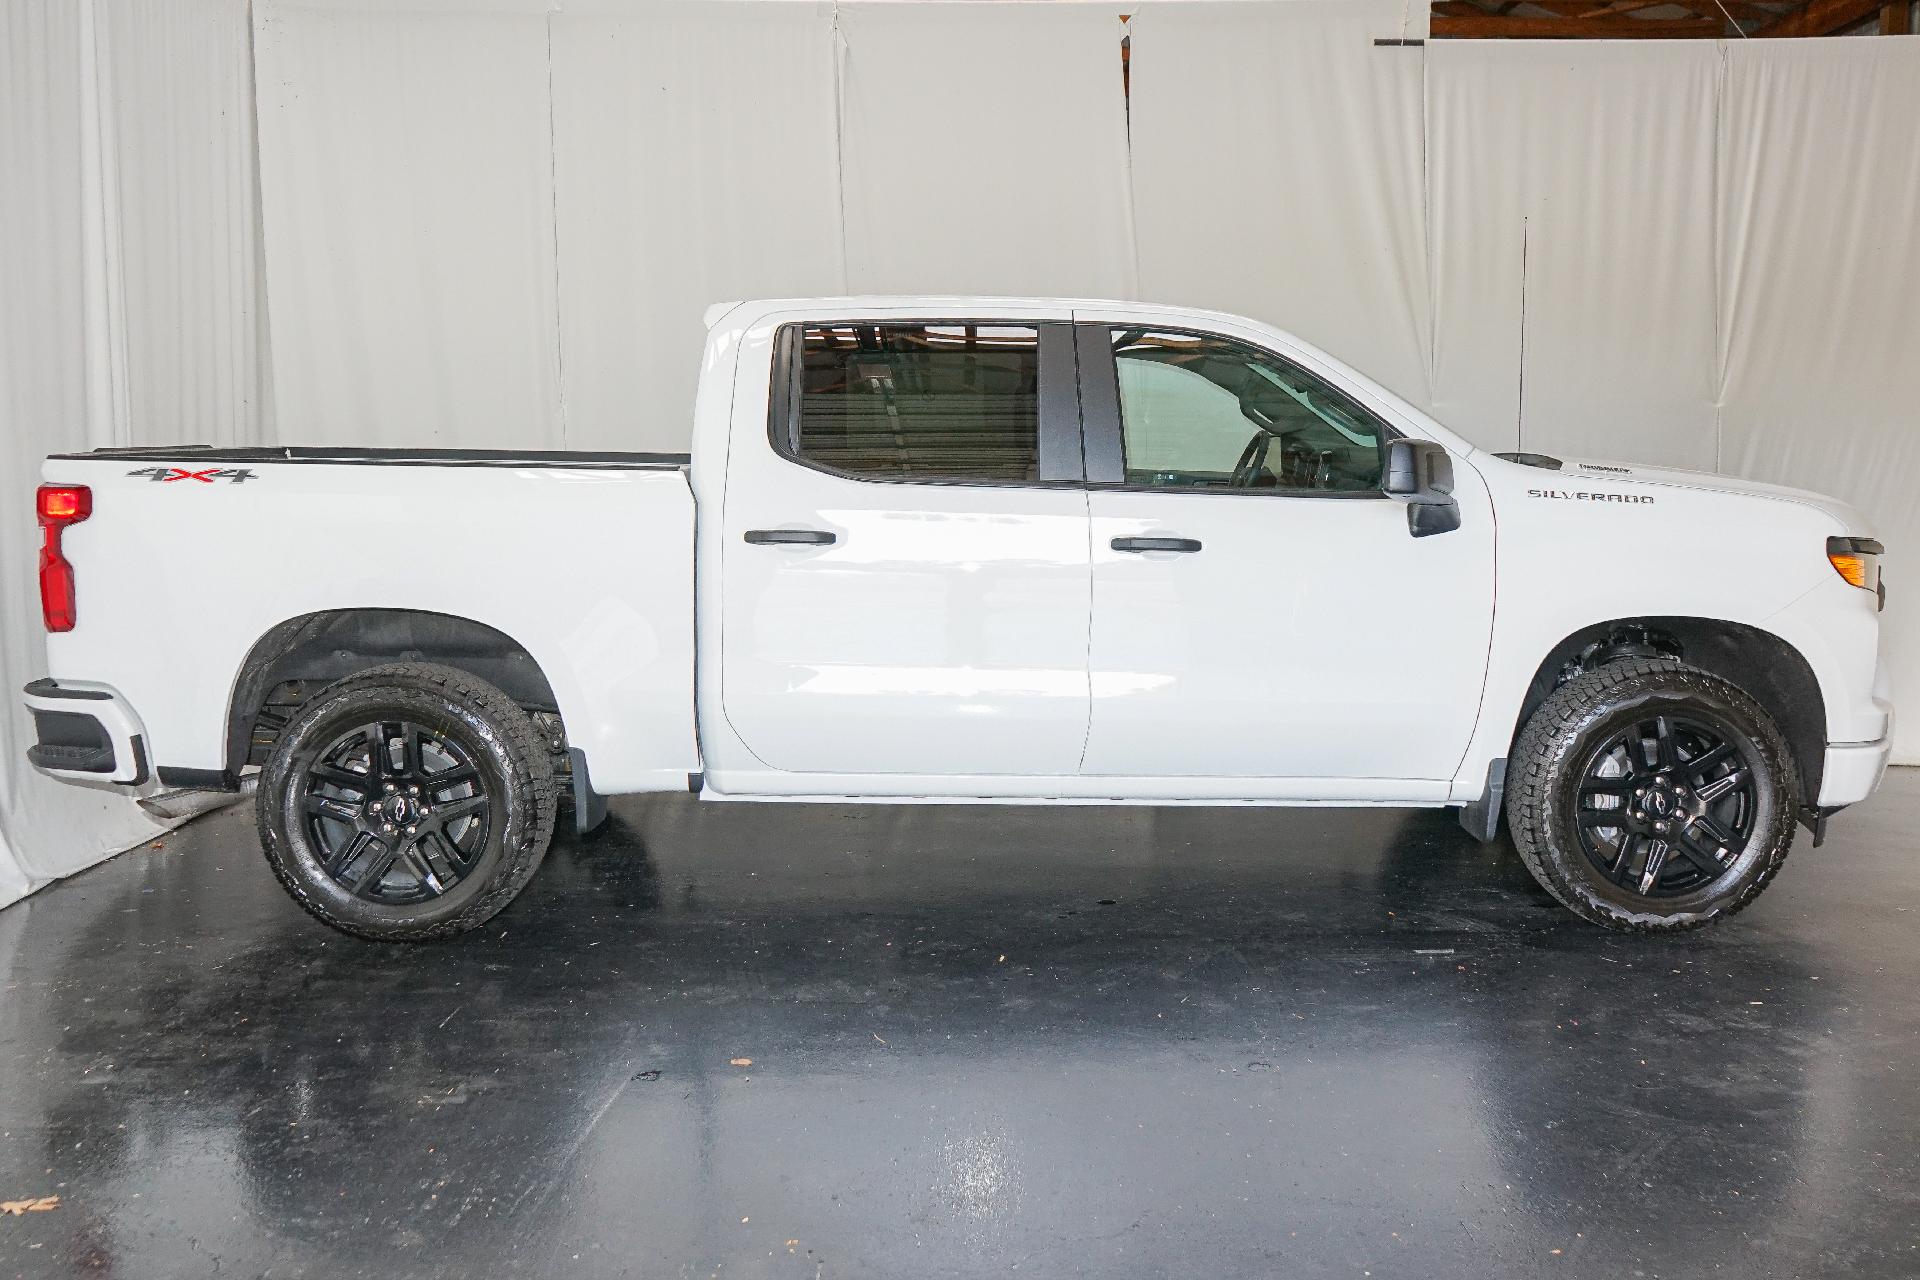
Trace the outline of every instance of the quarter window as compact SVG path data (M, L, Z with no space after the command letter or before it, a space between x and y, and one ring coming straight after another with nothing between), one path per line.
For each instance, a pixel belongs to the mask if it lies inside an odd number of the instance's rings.
M957 324L846 324L807 326L789 332L791 380L787 447L797 458L837 471L885 479L1029 482L1039 478L1039 330L1031 325Z
M1235 488L1336 493L1378 492L1381 484L1384 428L1376 418L1320 379L1265 351L1225 339L1185 333L1114 329L1113 338L1120 397L1126 483L1138 486L1217 489Z

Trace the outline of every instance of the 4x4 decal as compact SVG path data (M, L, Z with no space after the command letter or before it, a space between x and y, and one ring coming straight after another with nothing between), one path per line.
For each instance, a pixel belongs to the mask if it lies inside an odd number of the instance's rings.
M259 477L249 468L212 468L193 470L176 467L152 467L127 472L128 477L145 477L153 482L172 483L187 480L210 484L223 480L237 484Z

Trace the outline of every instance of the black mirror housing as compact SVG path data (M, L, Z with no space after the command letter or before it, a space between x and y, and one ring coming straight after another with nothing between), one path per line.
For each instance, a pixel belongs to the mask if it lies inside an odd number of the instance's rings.
M1453 475L1450 455L1436 443L1403 437L1389 440L1383 489L1387 495L1410 503L1440 505L1452 501Z
M1388 441L1382 490L1386 495L1406 504L1409 531L1415 538L1450 531L1460 526L1460 513L1453 495L1454 480L1451 458L1445 449L1434 442L1403 437Z

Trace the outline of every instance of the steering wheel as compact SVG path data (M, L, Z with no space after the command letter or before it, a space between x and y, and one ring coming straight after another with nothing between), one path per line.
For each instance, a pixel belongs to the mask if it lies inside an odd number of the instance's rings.
M1228 486L1251 488L1264 466L1274 436L1262 430L1249 439L1229 478Z

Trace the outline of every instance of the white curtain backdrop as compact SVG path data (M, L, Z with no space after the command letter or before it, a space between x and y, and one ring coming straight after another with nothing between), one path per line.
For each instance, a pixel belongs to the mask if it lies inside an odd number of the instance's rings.
M1271 321L1364 367L1372 377L1422 405L1430 400L1430 300L1422 182L1422 51L1419 47L1374 46L1375 38L1402 38L1406 13L1399 0L1295 0L1289 4L1228 3L1146 5L1132 19L1131 166L1142 298L1208 306Z
M285 441L369 444L402 440L432 446L561 447L555 225L545 0L388 5L372 0L322 4L262 4L256 8L260 158L279 436Z
M706 305L747 296L933 291L1131 295L1133 274L1118 17L1096 6L913 3L840 6L770 0L598 0L552 7L539 0L391 7L364 0L273 0L257 10L262 168L281 438L290 441L407 441L586 448L683 448Z
M153 835L160 828L127 800L47 782L24 763L32 724L15 697L19 686L45 672L34 565L38 538L30 497L45 453L104 445L187 439L223 442L259 439L270 418L256 205L249 26L245 7L230 0L14 0L0 9L0 496L0 678L0 905ZM153 566L153 573L179 573L181 590L230 589L202 571Z
M11 692L42 669L29 494L44 452L97 444L182 440L678 449L684 447L704 306L752 295L924 290L1145 297L1239 310L1284 325L1371 373L1481 444L1692 465L1829 490L1864 506L1891 544L1889 647L1906 705L1920 710L1920 623L1900 569L1920 530L1905 484L1920 462L1909 382L1920 361L1920 239L1909 227L1920 201L1920 40L1383 44L1425 36L1425 6L1409 0L1209 0L1079 4L770 0L269 0L13 0L0 14L1 493L0 904L155 830L128 802L45 783L23 765L30 729ZM1920 761L1920 721L1902 715L1895 758ZM1131 40L1131 100L1121 93L1121 35Z
M568 5L550 17L565 439L570 448L683 450L695 385L702 312L713 302L752 296L840 294L848 288L842 252L836 98L836 44L831 6L780 0L640 2L636 0L596 0Z
M1116 16L1097 5L984 5L965 2L842 6L837 17L842 44L842 177L848 285L853 293L970 293L1121 297L1133 294L1132 239L1128 203L1126 121Z
M1428 46L1430 204L1434 253L1435 415L1494 448L1583 453L1709 470L1715 467L1715 287L1713 241L1715 106L1722 60L1715 42L1487 42L1453 40Z
M1896 691L1895 760L1920 762L1920 501L1920 394L1920 149L1909 126L1920 119L1920 36L1867 39L1754 41L1727 45L1718 168L1717 261L1721 287L1718 366L1721 468L1729 473L1835 493L1857 503L1874 522L1890 552L1889 595L1883 637Z

